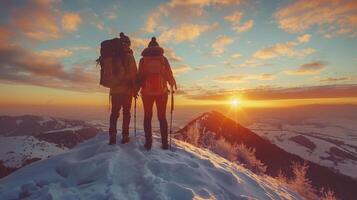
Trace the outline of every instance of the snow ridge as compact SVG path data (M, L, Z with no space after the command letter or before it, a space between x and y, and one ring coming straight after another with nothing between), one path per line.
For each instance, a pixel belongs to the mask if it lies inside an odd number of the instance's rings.
M20 198L33 199L126 199L134 200L139 199L175 199L179 200L192 199L275 199L301 199L300 197L283 187L274 179L269 177L256 175L248 170L204 149L200 149L182 141L174 140L175 152L160 150L159 139L155 137L153 151L145 151L142 147L144 138L140 137L135 138L128 144L111 146L107 145L107 134L100 134L95 137L62 154L31 164L0 180L0 199L16 199Z

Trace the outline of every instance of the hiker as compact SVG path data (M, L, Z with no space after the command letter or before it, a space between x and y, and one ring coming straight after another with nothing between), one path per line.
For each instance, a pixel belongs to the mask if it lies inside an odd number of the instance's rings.
M133 51L130 48L130 38L121 32L120 34L120 38L116 38L102 42L101 47L101 56L99 59L102 68L101 71L101 85L110 88L109 96L111 103L110 125L109 130L109 144L112 145L116 144L117 125L117 121L119 117L119 113L122 108L123 112L122 133L122 139L121 143L124 144L129 142L129 127L131 115L130 111L131 109L132 98L137 96L134 92L137 70L137 66L133 55Z
M162 145L162 149L168 149L168 124L166 118L166 108L168 97L169 91L167 87L167 82L170 86L173 93L173 88L177 89L176 82L173 75L170 65L167 59L164 55L164 50L159 45L154 36L152 38L147 48L144 49L142 53L142 57L139 64L138 83L139 88L136 90L141 90L141 94L143 103L144 111L144 127L145 137L146 141L144 146L146 150L150 150L152 145L152 130L151 123L153 111L153 104L156 103L157 112L158 120L159 118L161 137Z

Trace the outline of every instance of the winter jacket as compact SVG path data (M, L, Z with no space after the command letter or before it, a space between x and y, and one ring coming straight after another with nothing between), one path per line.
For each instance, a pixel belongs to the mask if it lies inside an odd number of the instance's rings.
M175 87L176 86L176 82L173 75L168 59L163 55L164 51L161 47L157 46L152 46L154 47L149 47L143 50L142 54L140 54L144 57L149 56L162 56L164 60L165 66L165 73L164 77L171 87ZM143 86L144 78L145 80L145 75L143 69L143 64L144 60L142 57L139 63L139 69L137 77L137 82L139 87L138 90ZM166 92L168 91L167 86L165 86L166 88ZM141 92L144 96L145 94L144 95L142 90Z

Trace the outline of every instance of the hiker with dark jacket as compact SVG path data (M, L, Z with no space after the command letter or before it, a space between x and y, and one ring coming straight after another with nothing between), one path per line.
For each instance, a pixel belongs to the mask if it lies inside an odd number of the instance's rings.
M120 37L115 47L115 51L120 52L114 55L113 64L113 69L114 77L116 84L110 87L111 108L110 121L109 133L110 139L109 144L116 144L117 125L117 121L119 117L119 113L122 108L123 112L122 133L122 144L129 142L129 127L131 115L131 108L132 98L136 97L135 92L135 86L137 70L137 66L133 54L133 52L130 48L130 39L122 33L120 33Z
M138 81L139 88L136 90L141 90L141 94L143 103L144 111L144 125L145 137L146 141L144 147L148 150L150 150L152 145L152 130L151 123L153 112L153 104L156 104L157 111L157 115L159 120L162 144L162 149L168 149L168 124L166 118L166 108L168 97L169 90L168 89L167 84L169 84L173 93L173 88L177 89L176 82L173 75L170 65L167 59L164 55L164 51L159 45L154 36L150 42L147 48L144 49L142 53L142 57L139 64Z

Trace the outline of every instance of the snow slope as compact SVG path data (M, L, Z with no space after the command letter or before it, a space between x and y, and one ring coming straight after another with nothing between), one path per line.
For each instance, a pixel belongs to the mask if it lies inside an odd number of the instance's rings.
M161 150L159 146L159 139L155 138L153 149L146 152L142 147L143 141L142 137L133 138L129 144L111 146L107 145L107 134L101 134L79 145L65 153L31 164L0 180L0 199L16 199L20 198L33 199L126 199L134 200L139 199L149 200L154 199L175 199L179 200L192 199L275 199L301 199L295 194L280 186L276 180L268 177L256 175L242 167L232 163L204 149L200 149L184 142L173 140L176 147L174 152Z
M333 122L329 123L328 120L322 120L318 118L305 118L307 119L292 123L282 119L277 119L273 122L266 120L259 121L251 124L248 128L263 137L275 144L286 151L297 155L305 159L333 169L341 173L357 179L357 128L352 126L352 121L337 119ZM351 124L349 129L345 124ZM355 118L353 122L357 122Z
M93 137L98 133L101 132L103 127L96 124L92 124L82 121L42 116L24 115L22 116L0 116L0 178L5 176L22 167L33 162L47 158L64 152L81 142Z
M27 160L36 159L45 159L51 156L59 154L64 152L69 149L65 147L58 147L58 145L39 140L32 136L25 136L3 137L0 136L0 160L2 160L2 164L7 167L17 168L21 167L26 164Z

